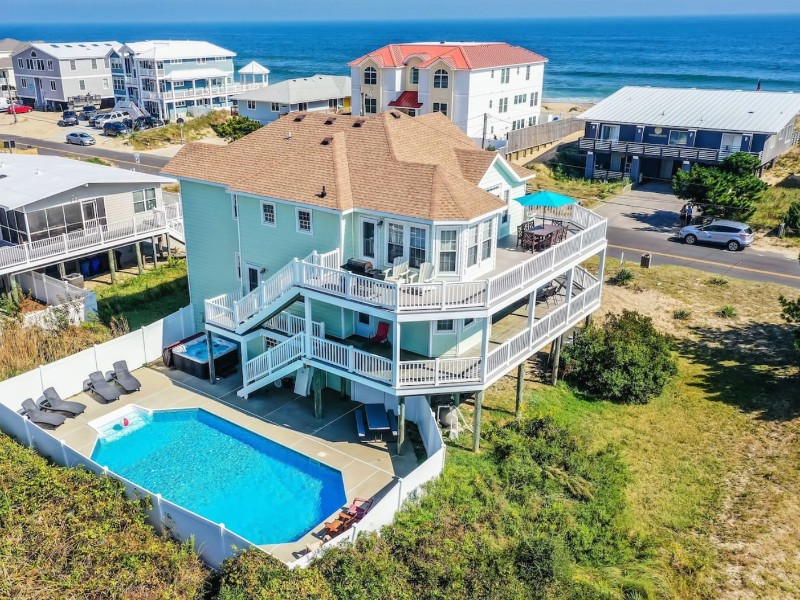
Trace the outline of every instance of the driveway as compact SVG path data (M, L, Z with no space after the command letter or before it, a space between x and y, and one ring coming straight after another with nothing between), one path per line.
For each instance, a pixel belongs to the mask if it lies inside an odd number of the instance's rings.
M756 245L740 252L730 252L720 247L710 246L688 246L680 241L677 235L680 229L679 211L684 202L673 195L668 183L648 183L610 200L594 210L608 219L609 256L617 258L623 253L626 259L638 262L641 254L647 252L653 256L653 264L667 264L693 267L711 273L761 281L766 281L800 287L800 266L796 256L762 249Z

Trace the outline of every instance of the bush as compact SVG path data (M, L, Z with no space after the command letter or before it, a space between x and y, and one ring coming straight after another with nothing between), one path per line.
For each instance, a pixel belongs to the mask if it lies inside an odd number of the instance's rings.
M608 283L617 286L625 286L629 283L635 278L635 274L630 270L625 268L621 268L617 273L608 279Z
M736 308L730 305L725 305L717 311L716 315L721 318L736 318L737 314Z
M677 370L676 361L673 356L669 339L655 329L650 318L633 311L626 310L620 315L609 314L600 326L593 325L581 331L573 344L565 347L563 355L564 377L580 389L597 397L617 402L636 403L646 403L659 394Z
M219 600L273 600L293 598L315 600L333 600L334 597L327 583L321 575L313 569L300 569L290 570L279 561L258 550L245 550L235 557L224 562L221 571Z
M690 311L683 309L678 309L673 312L673 319L678 320L687 320L691 315Z
M234 116L222 123L212 125L212 128L217 135L230 141L235 141L261 128L262 124L258 121L242 116Z
M710 285L717 286L725 286L729 283L727 279L720 277L712 277L706 282Z
M787 227L796 233L800 232L800 200L792 202L784 218L784 221Z

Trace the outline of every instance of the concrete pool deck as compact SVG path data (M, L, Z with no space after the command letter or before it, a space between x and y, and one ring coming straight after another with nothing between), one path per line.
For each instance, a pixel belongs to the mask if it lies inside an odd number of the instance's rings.
M246 401L235 394L242 385L238 373L218 381L216 385L158 363L148 367L137 369L134 374L142 384L142 389L108 404L102 404L96 395L84 392L68 399L83 403L88 407L82 415L69 419L52 433L84 456L90 459L98 434L88 423L128 405L137 405L150 410L201 408L342 472L347 502L356 497L380 497L396 478L406 476L418 466L411 444L406 444L403 455L397 455L395 442L360 442L357 435L353 413L361 404L339 398L339 393L326 388L323 398L324 419L314 419L313 398L299 396L292 390L270 386L253 394ZM324 531L323 523L338 514L338 509L300 539L294 542L259 547L285 562L291 562L303 554L307 544L321 540Z

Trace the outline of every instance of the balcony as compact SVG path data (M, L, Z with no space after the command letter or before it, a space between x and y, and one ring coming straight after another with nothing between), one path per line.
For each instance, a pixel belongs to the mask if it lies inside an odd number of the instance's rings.
M615 152L640 156L646 158L689 160L699 162L720 162L730 155L738 151L731 147L724 147L720 149L710 149L681 146L595 139L583 137L579 141L579 149L600 152ZM761 152L749 152L747 153L761 158Z
M167 233L182 241L183 226L181 204L174 204L158 210L126 220L63 234L57 237L19 244L0 247L0 274L18 273L91 254L106 249L116 248L158 234Z
M153 98L167 100L166 101L229 95L263 87L263 84L249 84L233 83L218 86L198 87L189 89L173 90L155 92L151 92Z

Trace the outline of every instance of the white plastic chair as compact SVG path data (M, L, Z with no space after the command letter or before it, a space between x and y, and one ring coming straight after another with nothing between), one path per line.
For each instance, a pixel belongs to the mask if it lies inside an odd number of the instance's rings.
M384 279L391 281L404 281L407 279L409 272L409 261L400 257L396 257L393 263L393 267L387 270L387 273Z
M417 273L410 273L409 280L412 283L429 283L434 280L435 274L435 269L433 263L427 262L422 262Z

